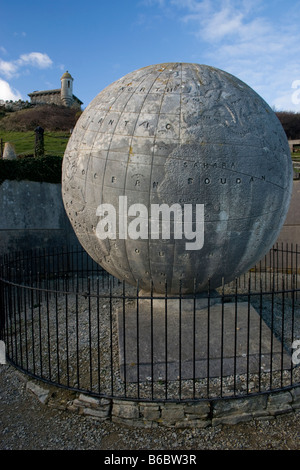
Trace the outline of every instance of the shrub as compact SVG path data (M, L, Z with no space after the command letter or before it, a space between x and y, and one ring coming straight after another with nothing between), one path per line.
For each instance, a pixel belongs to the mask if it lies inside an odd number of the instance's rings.
M15 160L0 160L0 184L5 180L27 180L40 182L61 183L62 157L56 156L48 156L36 158L28 156Z

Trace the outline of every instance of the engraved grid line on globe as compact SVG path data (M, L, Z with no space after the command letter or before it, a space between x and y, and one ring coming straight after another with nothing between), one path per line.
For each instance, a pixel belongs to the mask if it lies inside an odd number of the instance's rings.
M145 94L144 99L141 105L139 113L136 113L135 124L132 134L129 146L131 150L133 142L133 136L135 135L136 127L144 105L149 95L151 90L159 75L153 80L153 82L147 93ZM126 243L124 243L124 247L125 259L126 268L130 271L131 274L130 262L128 258L128 253L126 247ZM126 186L126 182L128 174L128 166L127 164L124 180L124 184L123 191L125 191ZM120 121L125 109L126 109L126 105L129 101L133 94L132 93L120 114L118 122ZM105 201L103 193L105 186L104 181L105 175L103 178L102 193L101 200ZM141 81L139 81L138 87L141 87L144 80L149 76L147 76ZM148 273L151 273L150 263L146 268ZM111 141L109 147L107 154L106 165L109 157L108 157L110 149ZM151 158L151 167L152 169L153 157L153 152ZM130 160L130 150L129 150L128 161ZM117 123L115 128L117 127L118 123ZM113 175L112 178L116 178ZM113 138L112 135L111 142ZM155 142L155 136L154 139ZM149 245L148 248L149 251ZM154 146L154 141L153 144Z

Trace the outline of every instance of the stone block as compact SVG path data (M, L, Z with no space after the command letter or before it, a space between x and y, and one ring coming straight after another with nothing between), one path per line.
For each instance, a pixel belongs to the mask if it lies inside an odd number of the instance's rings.
M80 407L82 408L86 406L81 400L77 399L76 399L72 402L72 406L78 408L76 407Z
M179 405L167 404L162 408L161 413L161 417L163 422L167 421L170 422L176 422L184 419L184 409L182 405Z
M293 411L292 405L293 397L292 399L292 395L289 391L285 391L283 392L279 392L274 394L270 394L268 398L267 409L272 416L272 414L276 415L285 413Z
M207 401L203 402L193 404L189 404L185 405L184 410L185 416L186 414L187 419L195 419L204 418L208 417L208 416L210 412L210 403Z
M267 404L267 395L261 395L259 396L251 397L239 399L225 400L220 400L213 402L213 417L219 417L229 415L237 413L241 414L246 413L253 413L265 409Z
M295 387L297 388L292 389L290 393L291 393L292 399L292 406L295 408L299 408L300 406L300 387Z
M212 426L216 426L222 424L226 424L233 425L251 420L253 417L251 413L233 413L233 414L225 416L218 417L212 419Z
M88 395L82 394L80 394L78 398L81 401L89 404L94 406L98 406L99 404L99 399L92 397Z
M84 408L83 410L83 414L87 416L90 416L94 418L101 419L105 419L109 418L109 409L100 409Z
M146 420L152 420L156 421L156 420L160 419L161 413L160 408L159 406L155 404L150 403L148 404L140 405L140 408L139 406L141 416Z
M37 398L41 403L46 404L47 401L49 397L49 390L43 388L34 382L30 381L29 380L26 384L26 389L32 392Z
M127 419L138 419L139 417L139 408L137 403L133 402L127 402L117 401L117 400L113 402L112 409L112 414L113 416Z
M175 423L174 427L178 429L184 428L188 428L192 429L196 428L201 429L211 426L211 420L207 419L193 419L187 418L189 419L185 419L182 421L178 421L180 422Z

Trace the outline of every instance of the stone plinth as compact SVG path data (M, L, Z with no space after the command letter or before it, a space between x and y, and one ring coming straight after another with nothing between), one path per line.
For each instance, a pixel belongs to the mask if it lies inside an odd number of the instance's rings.
M152 313L150 300L139 300L137 316L137 307L126 309L125 318L121 309L118 313L119 343L120 364L122 379L130 382L150 380L153 375L153 381L166 380L209 378L249 373L258 373L278 370L281 366L281 343L273 336L271 331L255 309L246 302L220 304L217 299L210 299L209 309L205 305L205 298L195 300L195 312L193 307L194 299L182 301L181 307L178 299L168 300L166 310L165 299L154 299ZM291 358L284 354L284 365L290 366Z

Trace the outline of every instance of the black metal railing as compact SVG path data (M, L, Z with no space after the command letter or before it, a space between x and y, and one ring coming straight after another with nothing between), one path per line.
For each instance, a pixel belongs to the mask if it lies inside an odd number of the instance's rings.
M38 379L55 385L101 397L151 401L190 401L247 396L300 386L300 378L296 342L300 337L300 252L297 246L275 245L257 266L233 282L201 294L155 295L150 284L148 294L117 280L96 264L83 250L67 248L36 250L4 256L0 263L0 339L4 341L8 361L19 369Z

